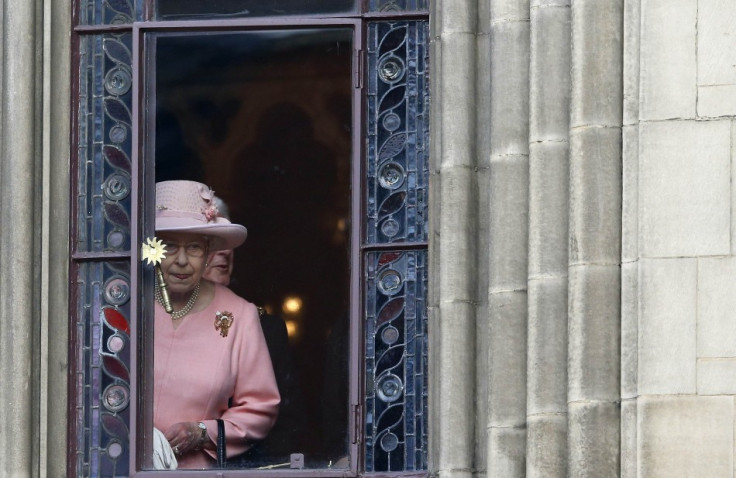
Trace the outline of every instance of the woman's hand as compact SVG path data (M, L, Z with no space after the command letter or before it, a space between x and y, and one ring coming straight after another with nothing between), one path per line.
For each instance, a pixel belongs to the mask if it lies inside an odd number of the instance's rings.
M210 441L206 435L203 441L202 436L202 429L198 426L198 422L180 422L173 425L166 430L164 434L176 455L183 455L196 450L202 449L206 443Z

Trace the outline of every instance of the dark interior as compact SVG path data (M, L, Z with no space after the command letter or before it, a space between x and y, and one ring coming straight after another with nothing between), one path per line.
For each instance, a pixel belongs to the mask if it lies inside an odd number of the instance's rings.
M207 183L228 205L232 221L248 227L247 242L236 250L232 290L292 326L288 349L277 352L277 373L288 374L279 422L262 449L245 466L259 466L287 460L290 453L304 453L307 466L326 467L347 455L349 266L352 130L352 29L339 28L205 34L159 33L155 35L155 148L156 180L189 179ZM302 306L298 312L283 311L284 301L290 297L300 298ZM159 1L160 14L172 3Z

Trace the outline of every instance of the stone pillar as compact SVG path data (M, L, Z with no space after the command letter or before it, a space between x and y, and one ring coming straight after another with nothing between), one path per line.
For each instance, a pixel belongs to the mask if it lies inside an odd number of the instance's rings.
M527 274L529 146L529 0L501 0L491 2L491 53L490 174L489 249L490 281L488 290L490 323L489 358L488 476L505 478L523 476L525 471L526 429Z
M472 474L475 433L475 344L477 197L476 179L475 116L475 84L477 3L472 0L435 0L432 11L432 89L431 200L432 236L430 240L430 254L432 269L432 281L430 301L430 377L431 418L430 471L441 477L470 478Z
M545 478L567 477L567 352L568 312L567 308L568 282L568 230L570 75L570 0L531 0L531 25L529 171L529 232L527 404L527 457L526 476Z
M38 115L42 93L39 80L41 53L38 48L40 20L37 9L39 2L29 1L19 2L3 2L1 24L2 51L1 72L2 90L0 140L0 222L3 226L0 232L0 341L0 419L3 431L0 435L0 448L2 452L0 463L0 475L8 477L29 476L38 470L33 458L34 451L38 450L39 416L34 404L39 395L38 376L33 366L38 364L40 319L38 303L39 255L40 245L38 240L40 221L39 180L40 132Z
M70 109L71 87L70 62L71 0L44 0L44 34L43 155L42 255L41 324L40 436L39 456L41 476L56 477L66 476L68 403L67 387L69 320L68 313L69 271L70 173Z
M620 469L620 352L621 306L620 289L622 167L621 163L623 0L574 0L572 4L572 76L570 129L570 201L569 260L568 457L569 477L618 476Z

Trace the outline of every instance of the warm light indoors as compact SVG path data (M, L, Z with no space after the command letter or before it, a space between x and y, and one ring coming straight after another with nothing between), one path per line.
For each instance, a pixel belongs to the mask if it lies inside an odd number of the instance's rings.
M296 314L301 311L302 306L302 302L301 298L297 297L287 297L284 301L282 307L284 312L288 314Z
M293 339L297 336L298 332L298 324L293 320L286 320L285 323L287 330L288 337Z

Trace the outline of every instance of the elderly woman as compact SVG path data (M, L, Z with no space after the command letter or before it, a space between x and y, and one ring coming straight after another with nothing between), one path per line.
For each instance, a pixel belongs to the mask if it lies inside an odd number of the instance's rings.
M156 286L154 357L154 426L161 431L177 456L179 468L208 468L215 465L217 430L216 419L224 419L228 455L232 456L246 451L253 440L263 439L274 424L280 399L271 363L255 306L224 287L202 278L210 252L236 248L246 239L246 229L218 216L213 193L206 185L190 181L166 181L156 184L156 235L165 245L166 255L160 266L172 309L167 313L161 288Z

